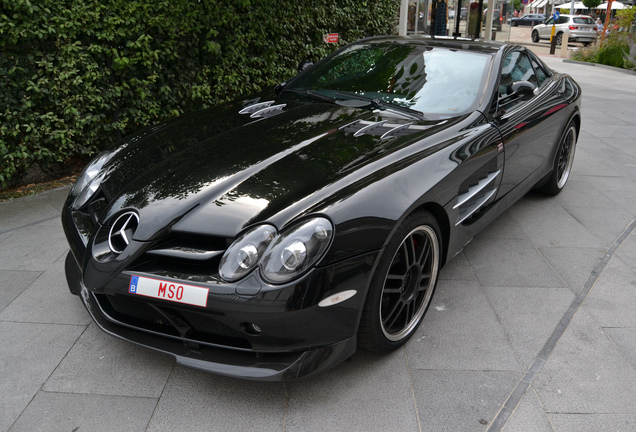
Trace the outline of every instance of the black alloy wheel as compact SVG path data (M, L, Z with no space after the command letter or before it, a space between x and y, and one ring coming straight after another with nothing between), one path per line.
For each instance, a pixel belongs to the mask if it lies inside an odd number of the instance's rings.
M563 33L558 33L556 36L556 44L560 46L561 44L562 46L563 37Z
M577 138L577 128L573 119L568 125L563 133L558 147L556 153L552 172L546 182L538 189L544 193L553 196L561 192L565 186L571 173L576 148Z
M532 42L537 43L539 42L540 38L539 39L539 34L537 30L533 30L531 36Z
M402 346L413 334L420 324L430 304L437 280L441 255L439 228L437 222L431 214L422 212L413 214L406 218L389 242L383 253L373 277L361 320L358 341L362 347L375 352L389 352Z

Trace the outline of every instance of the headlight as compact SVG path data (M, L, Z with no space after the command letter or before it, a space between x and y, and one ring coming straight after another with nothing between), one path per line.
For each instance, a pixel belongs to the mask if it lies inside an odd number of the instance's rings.
M318 217L300 222L279 235L272 225L262 225L252 228L235 240L222 257L219 272L221 277L228 282L234 282L244 277L260 264L260 269L263 279L270 283L277 284L288 282L301 274L317 262L325 254L333 235L333 228L330 221L322 217Z
M227 250L221 259L220 268L220 274L222 278L230 282L235 281L245 276L257 266L263 254L276 235L276 229L270 225L261 225L248 231L238 238Z
M325 218L318 217L303 222L281 233L265 252L260 265L261 275L268 282L278 284L287 282L298 276L318 261L325 253L330 243L333 233L333 228L331 222Z
M73 205L73 209L78 209L86 203L98 188L105 175L105 173L101 171L106 162L109 160L110 154L109 152L103 152L90 162L80 175L76 183L71 191L71 195L77 197Z

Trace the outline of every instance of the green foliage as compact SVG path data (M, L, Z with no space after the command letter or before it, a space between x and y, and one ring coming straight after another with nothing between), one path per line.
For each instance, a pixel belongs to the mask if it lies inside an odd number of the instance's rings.
M0 0L0 188L16 181L29 166L36 162L45 170L71 159L85 158L124 136L144 127L184 113L208 107L282 81L293 75L297 64L306 58L317 60L343 44L368 36L394 33L399 0L331 0L299 2L295 0L207 0L178 2L162 0ZM340 44L328 45L323 42L323 34L339 32Z
M631 60L636 53L633 42L627 33L623 32L611 32L605 40L603 45L597 45L574 52L571 58L574 60L601 64L615 67L632 69Z
M635 42L630 40L629 43L629 52L625 54L624 59L624 67L627 69L636 71L636 44Z
M599 45L593 45L586 48L581 49L572 52L571 57L572 60L585 62L596 63L596 61L599 49Z
M629 52L629 45L626 39L621 37L614 37L616 36L611 34L600 48L596 57L596 63L622 68L624 65L624 55Z
M629 30L635 17L636 13L636 7L632 6L631 7L616 11L616 23L618 27L625 30Z
M582 3L589 9L594 9L599 6L602 2L602 0L582 0Z

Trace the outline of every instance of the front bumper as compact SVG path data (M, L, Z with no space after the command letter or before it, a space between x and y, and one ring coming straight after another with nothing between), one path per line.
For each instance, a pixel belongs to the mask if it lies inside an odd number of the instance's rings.
M356 351L356 333L370 275L377 253L372 253L321 269L316 269L290 287L284 287L276 293L264 292L256 296L239 298L235 294L225 300L211 291L210 306L204 310L153 299L142 299L127 293L127 274L117 276L101 290L89 289L84 285L82 272L71 252L66 262L66 274L71 292L78 294L93 319L100 328L109 334L151 349L172 355L180 365L226 376L263 381L281 381L298 379L329 369L350 357ZM318 291L338 292L353 288L358 292L354 297L340 304L324 308L317 305L320 298L311 301L307 292L304 296L305 306L296 311L297 301L291 300L294 294L321 280L329 285ZM171 328L156 325L155 312L177 321L188 323L198 331L190 333L175 331ZM246 331L245 322L257 323L262 333L255 335ZM130 308L140 311L138 316L127 315Z

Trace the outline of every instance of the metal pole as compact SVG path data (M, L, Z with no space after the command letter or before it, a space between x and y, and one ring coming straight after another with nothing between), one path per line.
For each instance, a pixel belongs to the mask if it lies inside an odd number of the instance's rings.
M492 21L494 9L494 0L488 0L487 9L485 28L485 32L484 39L487 40L492 40Z
M461 35L460 30L461 10L462 0L458 0L458 2L455 13L455 18L456 22L455 27L455 31L453 34L454 37L460 37Z
M611 12L611 7L613 0L608 0L608 5L607 5L605 21L601 40L601 46L603 45L605 37L609 23Z
M408 10L409 0L401 0L400 13L398 31L400 36L406 36L407 32Z

